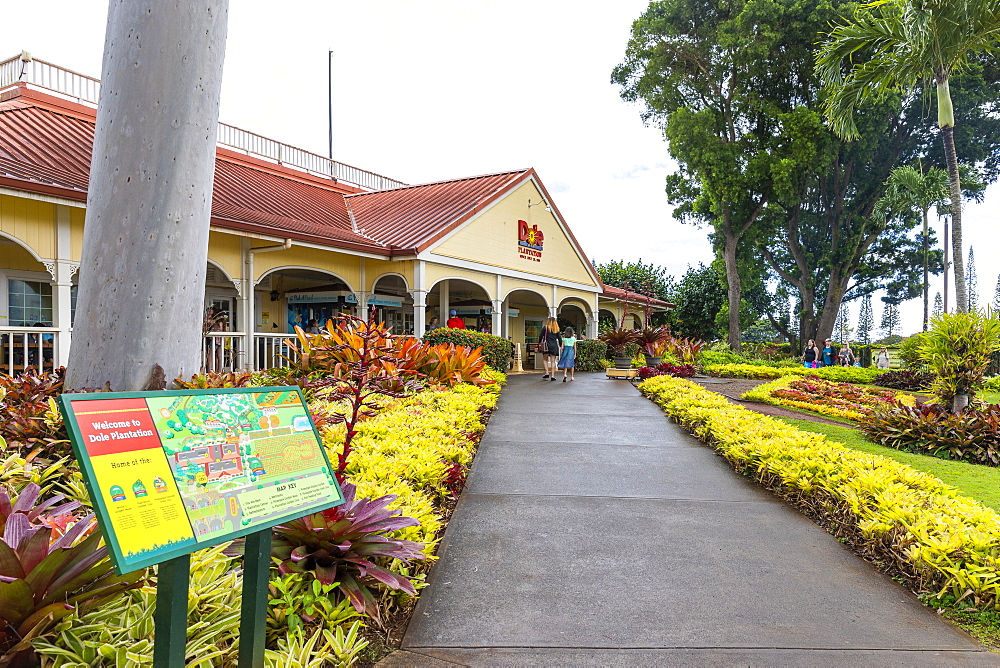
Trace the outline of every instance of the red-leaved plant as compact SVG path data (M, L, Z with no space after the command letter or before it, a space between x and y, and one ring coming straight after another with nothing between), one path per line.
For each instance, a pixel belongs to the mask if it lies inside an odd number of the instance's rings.
M279 572L311 572L323 585L338 583L337 590L346 596L358 612L369 615L380 623L377 607L371 589L376 582L411 595L416 593L413 583L406 577L378 565L376 559L397 559L406 563L425 559L422 543L389 537L388 533L402 528L420 525L417 519L400 516L399 510L390 510L386 507L396 499L396 494L373 499L356 499L356 487L350 483L343 483L342 488L346 503L334 508L297 519L273 528L272 555L280 559Z

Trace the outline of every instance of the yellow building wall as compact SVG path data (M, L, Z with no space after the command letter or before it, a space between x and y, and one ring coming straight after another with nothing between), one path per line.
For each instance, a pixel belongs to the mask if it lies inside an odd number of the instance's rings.
M374 289L375 284L378 278L387 274L397 274L402 275L405 279L407 288L413 290L413 260L393 261L364 258L366 273L366 285L363 290L370 292Z
M279 267L292 266L316 269L316 270L330 272L340 277L354 290L360 290L360 264L357 256L351 256L335 252L296 246L290 249L257 254L254 258L254 266L255 280L259 281L268 272ZM263 246L270 244L254 244Z
M82 257L82 251L84 232L84 225L86 213L85 209L76 207L70 207L70 257L72 261L80 262Z
M528 202L543 202L541 194L533 182L529 181L512 192L482 215L433 248L431 252L444 256L468 260L588 285L596 285L585 264L577 254L569 238L561 229L553 213L546 211L543 205L528 207ZM529 227L537 226L544 236L541 256L537 262L522 256L518 242L518 220L524 220Z
M55 258L55 205L47 202L5 195L0 195L0 231L16 239L29 247L41 258Z
M219 266L235 281L240 281L242 274L242 262L241 237L235 235L209 231L208 260Z
M551 305L552 286L548 284L511 278L503 277L502 282L502 293L501 297L506 298L513 290L526 290L538 295L540 299L543 299L546 305ZM518 296L516 294L513 299L517 300Z
M559 287L557 290L557 295L559 302L559 306L571 304L580 307L588 314L593 312L594 306L594 293L591 293Z
M480 285L487 293L489 299L498 299L495 294L496 279L495 275L463 269L448 267L430 263L425 264L426 284L429 288L442 279L451 278L466 280Z
M2 243L0 246L0 269L6 269L20 271L46 272L45 267L39 262L32 257L28 251L21 247L10 243Z

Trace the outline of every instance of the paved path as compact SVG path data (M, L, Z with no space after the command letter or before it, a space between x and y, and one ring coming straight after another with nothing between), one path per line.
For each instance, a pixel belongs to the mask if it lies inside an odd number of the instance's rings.
M400 650L382 663L387 666L503 665L574 666L869 666L999 666L1000 658L921 606L912 595L841 546L833 537L734 471L722 459L670 422L628 383L582 373L574 383L543 382L538 374L512 375L482 441L467 488L450 523L428 588L424 590Z

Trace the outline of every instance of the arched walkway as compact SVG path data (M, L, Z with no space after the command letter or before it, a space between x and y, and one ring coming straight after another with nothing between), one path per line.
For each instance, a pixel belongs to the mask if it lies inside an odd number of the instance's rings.
M516 289L507 294L502 309L507 316L505 320L507 325L506 336L516 345L520 345L522 353L522 365L525 370L542 368L540 355L535 355L535 348L550 312L549 306L544 297L535 291L524 289Z
M375 316L376 321L383 322L392 329L392 334L414 334L414 303L406 282L405 278L397 274L385 274L377 279L373 286L373 292L367 298L367 304L376 311Z
M493 334L493 302L488 289L478 283L463 279L452 278L439 280L431 287L427 294L427 322L431 323L437 317L439 326L445 326L451 315L451 311L455 311L455 316L462 320L466 328L473 329L486 328Z

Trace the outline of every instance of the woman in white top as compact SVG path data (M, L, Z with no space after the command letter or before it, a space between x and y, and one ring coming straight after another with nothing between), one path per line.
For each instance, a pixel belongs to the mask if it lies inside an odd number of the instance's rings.
M886 347L882 347L879 351L877 355L876 362L876 366L880 369L889 369L890 363L889 354Z

